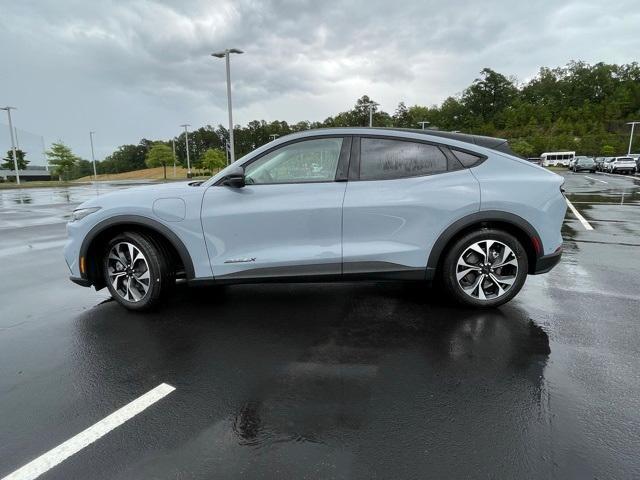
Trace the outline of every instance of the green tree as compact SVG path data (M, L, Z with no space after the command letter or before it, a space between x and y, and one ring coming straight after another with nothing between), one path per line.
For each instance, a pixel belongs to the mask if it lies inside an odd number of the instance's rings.
M20 170L24 170L30 162L25 159L26 152L20 149L16 149L16 154L18 169ZM13 159L13 150L9 150L7 153L7 158L3 159L3 162L0 166L0 168L13 170L15 167Z
M601 151L602 155L607 156L613 156L615 153L615 148L611 145L603 145L601 149Z
M153 145L150 149L146 157L146 165L151 168L161 166L163 167L164 177L166 181L166 165L173 163L173 153L172 148L162 143L158 142Z
M533 157L535 151L534 147L530 143L523 139L514 140L510 145L513 151L521 156L525 158Z
M142 138L140 144L136 145L129 144L118 147L118 149L99 163L98 173L117 173L143 169L145 168L145 163L147 152L152 142Z
M222 150L218 149L209 149L204 152L201 162L203 167L212 172L223 168L226 166L226 155Z
M49 164L53 169L54 174L58 176L60 180L68 180L70 176L78 158L73 154L72 150L61 141L52 144L50 149L45 152Z

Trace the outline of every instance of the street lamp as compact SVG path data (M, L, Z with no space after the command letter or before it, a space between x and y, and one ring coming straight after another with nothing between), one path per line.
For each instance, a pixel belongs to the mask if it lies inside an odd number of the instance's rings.
M421 125L422 130L425 130L426 128L426 126L430 125L430 122L428 121L421 121L417 123L420 125Z
M94 180L97 181L97 177L96 164L94 150L93 139L93 135L96 131L90 131L89 134L90 137L91 153L93 165L94 176Z
M172 141L173 159L173 176L175 179L176 175L176 157L175 142L175 138L173 138Z
M233 48L231 49L226 49L222 51L212 53L211 56L218 58L225 58L226 64L226 74L227 94L228 106L229 128L230 147L231 163L235 162L234 136L232 114L231 84L230 75L230 53L240 54L245 53L241 50Z
M189 155L188 134L188 126L190 126L190 124L181 124L183 125L179 125L184 128L185 132L186 156L187 160L187 168L188 166L187 177L191 178L190 158Z
M363 106L367 106L369 109L369 127L372 127L373 115L373 109L374 107L379 105L378 103L374 102L370 102L366 104L363 104Z
M12 123L11 114L11 110L17 108L9 106L4 107L0 107L0 110L4 110L7 111L8 119L10 134L12 149L13 158L17 184L20 185L20 179L18 170L18 166L17 155L14 137L14 131Z
M630 142L629 140L628 154L626 155L630 155L631 153L632 144L634 131L634 128L636 124L640 124L640 122L638 121L634 121L632 122L627 122L628 125L631 125Z

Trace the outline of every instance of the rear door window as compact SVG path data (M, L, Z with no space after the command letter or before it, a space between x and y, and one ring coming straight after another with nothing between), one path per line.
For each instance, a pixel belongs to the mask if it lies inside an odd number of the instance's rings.
M364 137L361 141L360 150L360 180L382 180L414 177L448 172L448 165L447 158L438 146L416 142Z

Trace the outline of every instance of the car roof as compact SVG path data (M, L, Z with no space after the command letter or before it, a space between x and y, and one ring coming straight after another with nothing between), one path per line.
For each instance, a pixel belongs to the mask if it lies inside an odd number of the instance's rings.
M334 127L332 128L327 128L307 130L299 133L308 135L328 133L359 134L378 135L391 132L405 133L417 135L422 135L443 138L478 146L515 156L519 156L511 150L507 139L456 132L452 132L429 129L419 129L388 127ZM287 137L281 137L282 140Z

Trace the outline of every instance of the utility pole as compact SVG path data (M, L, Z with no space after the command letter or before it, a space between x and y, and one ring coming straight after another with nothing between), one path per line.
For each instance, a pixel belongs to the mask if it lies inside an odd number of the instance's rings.
M175 138L172 139L173 158L173 176L175 179L176 175L176 155L175 142Z
M45 168L48 173L49 171L49 165L48 158L46 155L46 148L45 141L43 136L41 136L42 149L43 157L45 161Z
M430 122L428 121L422 121L417 123L420 125L421 125L422 130L425 130L426 128L426 126L430 125Z
M368 103L363 105L363 106L367 106L369 109L369 127L371 128L373 125L373 108L379 105L378 103L374 102L370 102Z
M16 147L14 137L14 131L12 123L11 112L12 109L16 109L15 107L8 106L4 107L0 107L0 110L4 110L7 111L11 142L12 148L13 159L16 177L16 181L18 185L21 183L18 169L18 165Z
M630 138L628 149L628 154L626 155L630 155L631 153L633 138L634 132L634 128L636 124L640 124L640 122L638 121L632 121L634 122L629 122L626 124L631 125L631 129Z
M189 154L188 133L188 128L191 124L184 124L180 126L183 127L185 131L185 143L186 147L187 169L187 177L191 179L191 174L190 159Z
M93 138L94 131L90 131L89 133L90 139L91 152L93 167L94 177L94 181L97 181L97 176L96 163L94 151Z
M230 53L240 54L245 53L241 50L232 48L223 51L211 53L211 56L218 58L225 58L226 68L226 80L227 92L228 108L229 130L230 152L232 164L235 160L234 137L234 129L232 115L231 79L230 78Z

